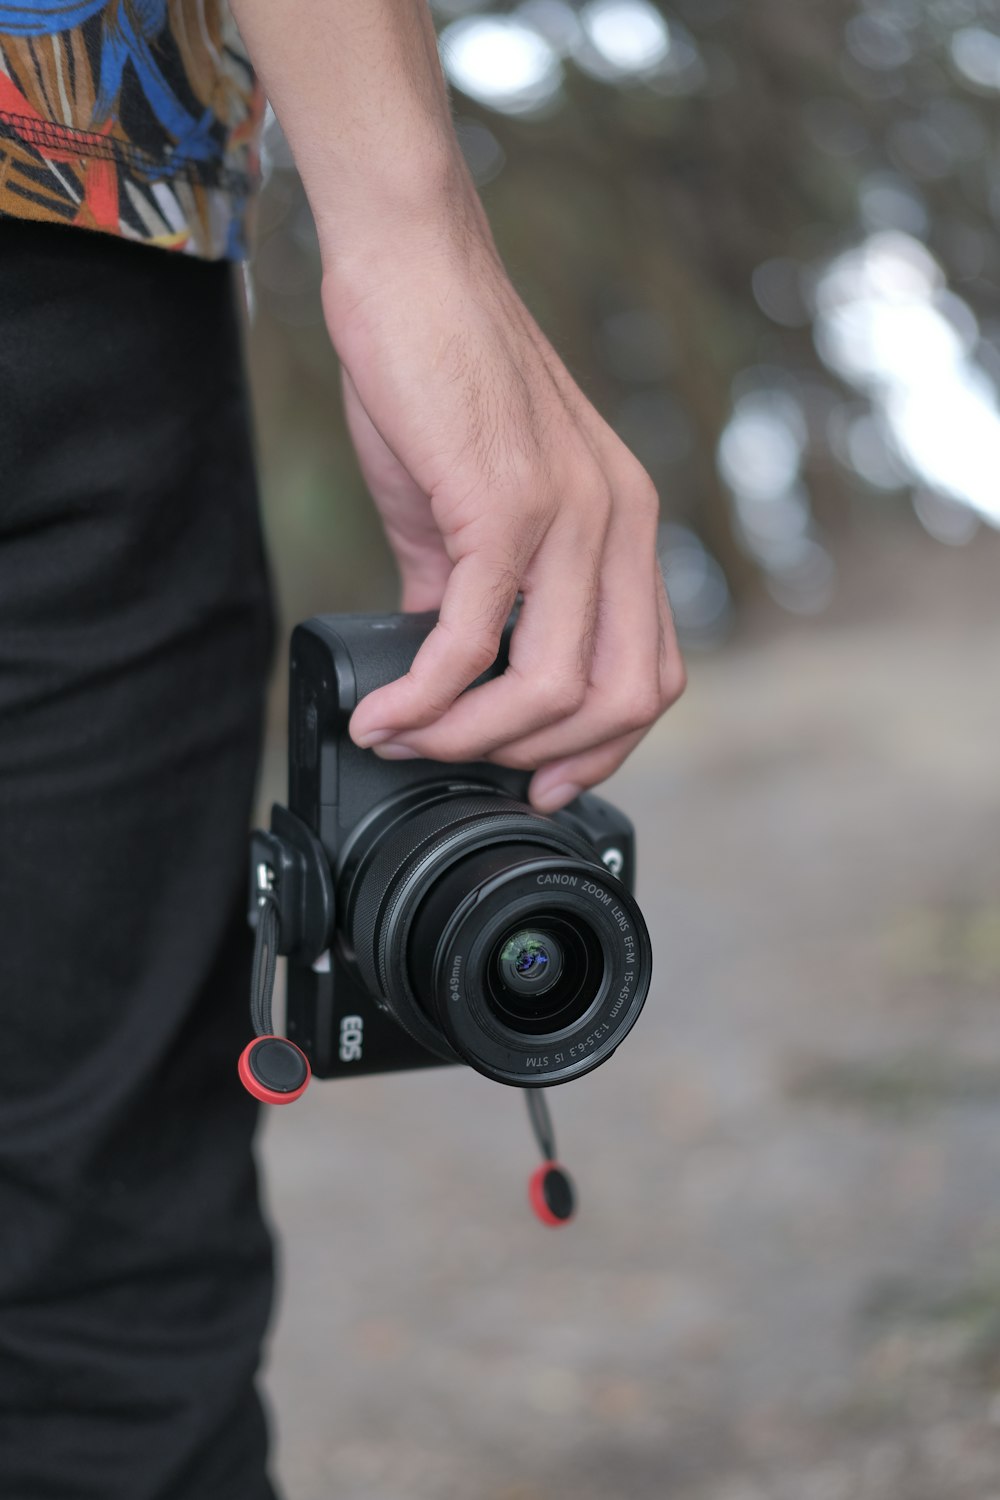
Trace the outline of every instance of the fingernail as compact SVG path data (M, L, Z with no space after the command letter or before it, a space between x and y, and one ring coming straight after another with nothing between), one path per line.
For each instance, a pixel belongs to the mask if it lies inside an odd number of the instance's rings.
M398 743L392 743L384 744L379 742L374 745L374 753L381 758L392 760L407 760L419 758L419 753L408 746Z
M555 811L564 806L582 793L583 788L573 783L560 783L556 785L532 791L531 799L535 807L540 811L549 812Z
M390 739L394 731L390 729L370 730L355 739L356 746L365 749L371 748Z

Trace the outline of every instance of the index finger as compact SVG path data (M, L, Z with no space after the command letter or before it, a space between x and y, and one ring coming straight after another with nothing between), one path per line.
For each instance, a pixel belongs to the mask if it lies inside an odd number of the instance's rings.
M355 711L350 724L351 737L362 748L367 748L433 723L447 711L462 692L495 662L503 631L519 591L519 578L507 556L490 555L478 550L460 559L452 570L443 597L438 622L420 648L407 674L365 696Z

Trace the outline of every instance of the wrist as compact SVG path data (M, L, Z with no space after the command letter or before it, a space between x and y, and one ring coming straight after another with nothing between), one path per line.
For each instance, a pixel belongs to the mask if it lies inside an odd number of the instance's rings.
M445 244L457 234L467 233L479 209L478 198L457 143L444 142L432 145L424 142L418 158L402 151L363 170L354 169L338 177L326 172L317 191L305 182L317 227L324 277L347 283L366 280L373 268L391 258L398 261L412 251L436 244Z
M366 304L382 305L395 294L422 302L458 280L465 280L478 267L495 271L499 265L489 225L463 160L459 157L457 167L414 177L400 190L384 182L367 194L364 204L341 204L337 219L317 220L323 272L323 301L327 325L337 347L359 321L364 326Z

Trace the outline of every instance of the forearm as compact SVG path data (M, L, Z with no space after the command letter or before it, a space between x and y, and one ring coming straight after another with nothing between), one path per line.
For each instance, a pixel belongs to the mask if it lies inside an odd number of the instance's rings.
M542 766L530 789L535 805L549 812L611 773L684 683L656 557L658 502L650 479L589 404L546 341L503 270L453 131L426 0L231 0L242 33L288 138L316 219L324 265L322 306L344 373L348 418L361 466L403 570L405 608L438 610L439 620L406 676L369 694L353 714L354 741L392 759L419 756L464 763L489 758L519 769ZM496 655L502 630L518 593L524 598L503 678L465 692Z
M232 8L248 49L289 142L315 217L326 270L369 253L379 236L422 230L459 212L475 198L454 134L433 29L425 0L232 0Z

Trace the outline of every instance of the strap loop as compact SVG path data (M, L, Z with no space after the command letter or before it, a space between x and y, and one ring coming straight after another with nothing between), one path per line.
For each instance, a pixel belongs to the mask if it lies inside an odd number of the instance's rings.
M543 1090L532 1088L523 1090L533 1134L545 1160L551 1162L557 1159L554 1129Z
M279 905L273 891L264 891L259 895L252 971L250 1003L251 1019L255 1037L273 1035L272 1004L281 929Z

